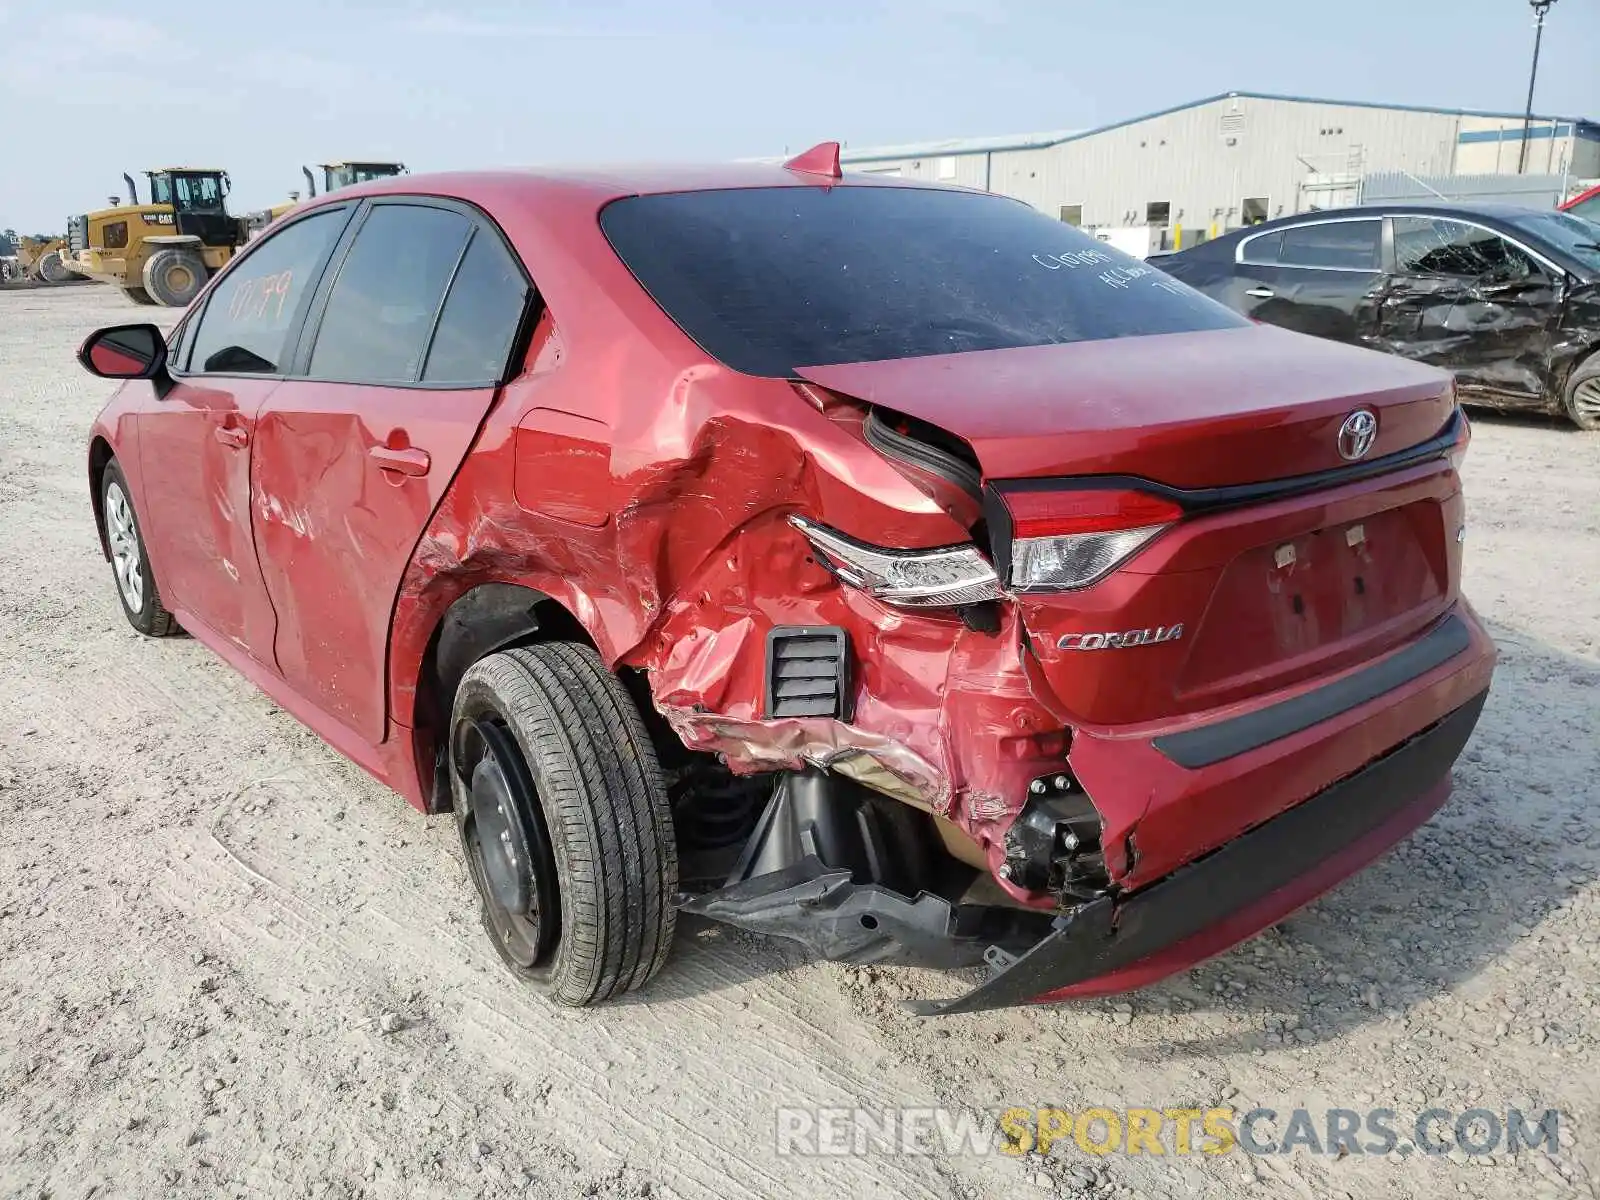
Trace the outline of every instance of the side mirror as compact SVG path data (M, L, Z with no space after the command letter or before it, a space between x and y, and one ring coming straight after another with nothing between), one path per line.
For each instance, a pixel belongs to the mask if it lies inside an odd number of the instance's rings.
M92 333L79 348L78 361L92 374L107 379L153 379L165 373L167 349L163 332L153 324L144 323L107 327Z

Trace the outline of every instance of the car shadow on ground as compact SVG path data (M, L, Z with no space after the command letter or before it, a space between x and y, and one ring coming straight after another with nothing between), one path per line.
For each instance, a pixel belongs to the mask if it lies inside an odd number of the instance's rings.
M1385 857L1276 927L1197 969L1123 999L1140 1011L1221 1011L1244 1016L1250 1028L1204 1037L1156 1038L1127 1052L1153 1061L1333 1040L1450 991L1471 1003L1495 991L1507 1002L1450 1034L1492 1046L1495 1026L1521 1024L1513 991L1485 973L1600 874L1600 838L1587 805L1600 771L1600 740L1594 736L1600 664L1553 649L1511 628L1490 627L1502 654L1487 708L1455 772L1455 792L1444 810ZM1561 1021L1583 1019L1574 1014L1557 1018L1545 1035L1558 1045L1565 1032Z
M1551 649L1509 627L1491 628L1502 657L1483 718L1456 769L1454 795L1444 810L1387 856L1269 931L1198 968L1137 993L1062 1006L1065 1011L1125 1002L1137 1013L1231 1013L1249 1027L1204 1037L1190 1021L1179 1034L1128 1047L1127 1054L1156 1061L1331 1040L1446 991L1474 992L1473 982L1600 872L1600 837L1584 804L1600 771L1600 741L1593 736L1594 697L1600 694L1600 664ZM813 960L799 944L752 935L696 917L683 917L670 961L649 990L620 1000L622 1004L693 998L802 968ZM952 995L971 985L965 973L951 976Z

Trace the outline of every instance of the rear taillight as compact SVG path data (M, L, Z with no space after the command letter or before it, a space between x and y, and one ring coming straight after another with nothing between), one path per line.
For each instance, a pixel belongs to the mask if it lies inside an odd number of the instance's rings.
M1109 488L1078 490L1015 490L1001 493L1011 521L1009 584L1020 591L1079 589L1093 584L1118 567L1183 515L1182 509L1169 499L1136 490Z
M790 523L809 540L822 564L841 581L892 605L920 608L954 608L998 599L1000 595L995 570L974 544L967 544L919 550L902 550L870 545L800 516L790 516Z
M1452 466L1458 473L1463 464L1471 439L1471 428L1466 413L1458 405L1456 412L1460 427L1456 438L1448 454Z

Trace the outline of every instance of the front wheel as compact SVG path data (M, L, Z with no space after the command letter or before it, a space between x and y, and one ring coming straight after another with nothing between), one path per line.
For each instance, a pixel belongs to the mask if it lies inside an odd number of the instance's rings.
M139 632L151 637L165 637L177 631L177 622L163 604L153 576L127 482L114 459L106 466L101 479L102 512L107 543L119 597L127 620Z
M676 918L677 859L669 805L652 744L632 699L592 649L570 643L548 643L491 654L466 671L454 700L450 738L450 771L457 822L471 878L479 894L484 928L511 972L565 1006L585 1006L639 987L658 971L670 949Z
M1565 396L1565 406L1568 415L1580 429L1591 432L1600 431L1600 355L1596 355L1578 367L1569 378Z

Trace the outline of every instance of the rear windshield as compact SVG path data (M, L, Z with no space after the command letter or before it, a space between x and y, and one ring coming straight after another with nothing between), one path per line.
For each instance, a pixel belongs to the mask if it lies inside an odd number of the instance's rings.
M601 213L601 225L615 251L657 303L708 354L733 369L757 376L786 377L802 367L1234 327L1244 320L1153 267L1015 201L976 193L886 186L745 188L638 196L612 202Z

